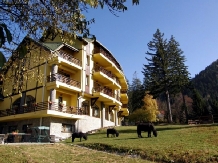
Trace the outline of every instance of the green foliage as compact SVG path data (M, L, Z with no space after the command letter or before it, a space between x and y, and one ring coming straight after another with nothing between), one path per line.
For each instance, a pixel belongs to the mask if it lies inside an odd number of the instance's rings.
M143 109L138 109L136 110L131 114L128 116L128 119L133 122L141 121L148 122L149 121L148 117L149 117L148 113Z
M2 23L0 25L0 49L2 46L3 45L7 42L10 43L12 41L12 37L11 33L8 29L6 24Z
M192 107L194 116L197 116L208 115L208 112L206 108L206 104L204 100L200 94L196 89L193 90L193 94L192 101L193 99Z
M5 62L6 64L6 59L3 53L1 51L0 53L0 70L4 65Z
M139 78L138 79L135 71L134 76L132 80L132 83L131 84L127 83L129 84L128 89L128 96L129 100L128 102L128 106L130 113L142 107L144 103L143 102L144 94L145 90L144 92L144 87L141 82Z
M125 5L126 0L72 0L27 0L29 1L22 0L18 2L9 0L10 1L1 1L0 4L0 39L1 39L0 48L6 41L11 42L12 40L12 36L11 34L12 30L16 30L13 37L19 38L20 33L17 31L17 27L19 27L20 31L25 33L29 35L36 36L40 34L40 38L42 31L50 30L52 27L52 32L55 34L61 34L65 31L70 32L71 36L80 35L84 37L92 36L89 31L89 25L94 23L94 19L86 20L84 13L90 8L95 8L107 6L110 11L115 14L117 12L121 11L125 11L128 9ZM139 0L132 0L132 3L137 5L139 4ZM9 26L10 30L7 30ZM4 39L7 38L7 40Z
M149 63L144 65L143 71L146 87L150 92L155 97L159 96L161 93L165 93L167 90L171 94L175 94L181 91L181 88L185 85L189 83L189 74L187 70L187 65L186 67L184 63L186 58L182 55L183 51L179 48L179 44L172 35L170 39L167 43L167 40L163 38L164 34L160 32L159 28L153 36L154 38L148 44L148 49L151 51L146 53L150 58L145 57L148 62Z
M182 51L179 47L179 44L172 35L169 41L165 40L163 35L158 28L156 32L153 36L153 40L148 43L148 47L149 51L148 50L146 54L151 58L146 57L148 64L144 64L144 67L142 72L144 75L144 83L146 88L149 92L154 98L158 97L162 94L166 95L167 106L169 114L169 121L172 121L171 109L170 104L170 96L168 95L179 93L189 82L189 74L187 68L184 63L185 62L185 58Z
M218 60L216 60L208 66L198 74L196 74L192 81L191 80L193 86L198 92L205 101L207 101L209 102L205 104L208 105L205 107L213 109L212 110L213 115L214 114L218 114L218 109L217 105L218 97L218 76Z

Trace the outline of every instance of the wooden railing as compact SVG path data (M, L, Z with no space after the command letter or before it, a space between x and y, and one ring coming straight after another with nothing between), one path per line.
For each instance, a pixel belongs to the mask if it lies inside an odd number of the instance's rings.
M75 80L61 74L55 73L57 74L52 74L48 76L47 77L47 82L49 82L58 81L66 84L69 85L79 88L81 88L81 82Z
M81 66L82 66L82 62L78 59L72 56L72 55L60 50L58 54L58 57L60 57L66 60L76 64L76 65Z
M100 84L96 84L93 88L93 93L98 92L104 93L105 94L116 99L116 100L120 101L120 96L119 98L118 94L113 93L113 90L107 87L99 85Z
M116 83L120 85L120 82L118 78L113 74L112 73L112 72L105 69L101 66L97 64L95 64L94 67L93 71L94 70L96 72L101 72L108 76L109 77L116 81Z
M127 94L127 89L121 89L120 92L122 94Z
M62 105L57 104L59 103L53 102L45 101L47 102L32 103L25 106L18 107L10 109L2 110L0 110L0 117L4 117L6 116L22 114L34 112L44 110L52 110L65 113L80 115L86 115L86 114L82 107L78 107Z
M101 53L102 54L112 62L115 64L118 69L122 71L122 69L120 65L119 64L111 54L103 49L104 48L101 48L97 49L99 50L95 49L94 53Z
M122 104L122 108L128 108L128 104Z

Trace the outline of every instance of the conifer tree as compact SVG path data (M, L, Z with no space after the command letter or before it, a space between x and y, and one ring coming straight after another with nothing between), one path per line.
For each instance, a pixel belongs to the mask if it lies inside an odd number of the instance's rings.
M167 104L168 116L168 121L172 123L172 113L170 103L170 94L175 94L182 90L182 89L189 81L188 73L187 68L184 63L186 58L182 55L183 51L179 47L179 43L175 40L173 36L171 36L170 40L164 39L164 35L158 28L156 32L153 36L153 40L148 43L148 47L149 51L148 50L146 54L150 57L145 57L148 63L144 65L142 73L144 74L144 84L146 88L149 92L155 98L163 94L165 95Z
M142 102L144 95L144 88L141 81L137 76L137 72L134 72L133 76L132 83L133 84L129 85L128 98L129 96L129 109L130 113L142 107L143 105L143 100Z
M200 94L195 88L193 91L193 95L192 100L193 100L192 104L193 114L195 115L192 115L196 117L200 116L205 115L205 112L207 116L208 114L206 108L206 104L204 100Z

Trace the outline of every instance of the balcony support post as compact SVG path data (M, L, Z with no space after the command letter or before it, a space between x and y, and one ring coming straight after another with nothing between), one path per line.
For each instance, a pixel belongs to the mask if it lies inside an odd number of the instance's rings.
M104 125L105 121L105 106L103 102L101 102L101 127L104 127L105 123Z
M50 101L53 103L49 104L49 109L51 110L55 110L55 103L56 93L56 89L50 89Z
M54 74L58 73L58 65L57 64L53 64L52 67L52 71L51 69L52 74Z
M115 126L118 126L118 121L117 110L114 110L114 116L115 122Z

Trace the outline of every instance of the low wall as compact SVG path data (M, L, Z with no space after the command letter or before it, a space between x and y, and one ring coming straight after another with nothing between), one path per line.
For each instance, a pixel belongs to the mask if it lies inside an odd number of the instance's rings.
M107 120L104 120L103 124L105 125L103 126L102 127L102 123L100 118L97 118L88 116L84 116L84 119L77 120L75 124L75 131L78 132L86 132L98 129L105 127L115 126L115 123Z

